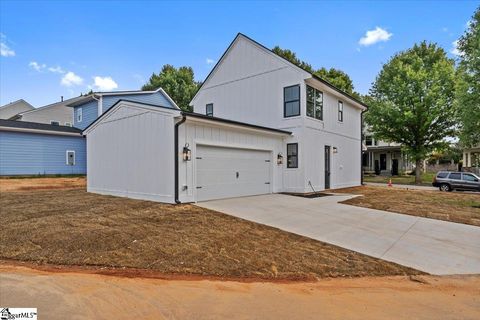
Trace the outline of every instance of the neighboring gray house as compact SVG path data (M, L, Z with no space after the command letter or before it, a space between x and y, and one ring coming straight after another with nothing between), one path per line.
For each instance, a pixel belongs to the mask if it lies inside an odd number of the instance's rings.
M14 120L32 122L48 124L57 125L68 126L72 126L73 122L73 113L71 108L67 107L67 104L72 103L84 98L84 96L80 96L66 100L59 101L45 106L22 112L13 118Z
M464 149L463 154L463 167L465 171L468 171L480 174L480 144L474 147Z
M20 113L32 110L34 109L34 107L23 99L18 100L0 107L0 119L4 119L6 120L10 119L14 117Z

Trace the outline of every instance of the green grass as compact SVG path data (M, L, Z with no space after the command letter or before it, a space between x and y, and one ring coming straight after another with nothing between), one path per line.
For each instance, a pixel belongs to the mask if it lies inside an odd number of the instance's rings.
M411 175L392 176L392 177L387 176L365 175L364 178L364 182L368 182L383 183L387 184L391 178L393 184L397 184L414 185L415 183L415 176ZM426 173L422 173L422 181L421 185L430 186L435 175L435 173L428 172Z

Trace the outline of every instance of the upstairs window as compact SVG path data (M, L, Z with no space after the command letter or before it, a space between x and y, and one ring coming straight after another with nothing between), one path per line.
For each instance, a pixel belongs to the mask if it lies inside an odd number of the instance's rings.
M59 126L61 124L57 121L53 121L53 119L50 124L55 126Z
M65 126L67 126L71 127L72 126L71 122L65 122Z
M365 139L365 145L368 146L372 146L373 142L372 144L372 136L366 136Z
M82 122L83 116L83 112L82 108L78 108L76 111L76 118L77 122Z
M213 117L213 103L208 103L210 104L206 104L206 115L209 116Z
M307 110L307 116L310 117L320 120L323 120L323 93L320 91L316 89L309 86L308 85L306 90Z
M287 168L298 168L298 143L289 143L291 144L287 144Z
M338 101L338 120L339 122L343 122L343 103L342 101Z
M284 117L288 117L299 116L300 114L300 85L296 85L292 86L286 87L284 89Z

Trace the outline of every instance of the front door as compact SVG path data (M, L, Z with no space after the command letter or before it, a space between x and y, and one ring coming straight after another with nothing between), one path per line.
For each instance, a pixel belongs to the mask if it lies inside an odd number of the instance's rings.
M325 189L330 189L330 177L331 173L330 170L331 165L330 164L330 146L325 146L325 151L324 149L325 155Z
M386 154L380 154L380 170L386 170L387 168L387 159Z

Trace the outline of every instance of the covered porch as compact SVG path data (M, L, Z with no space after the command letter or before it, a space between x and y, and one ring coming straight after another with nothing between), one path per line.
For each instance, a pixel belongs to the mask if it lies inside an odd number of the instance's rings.
M409 160L407 156L403 153L400 146L370 146L363 152L362 161L362 167L365 173L374 173L379 171L379 175L393 175L393 169L396 165L398 169L398 174L410 172L413 168L413 164Z
M463 168L467 171L471 171L477 173L479 173L480 169L480 145L477 146L472 148L464 149L463 154Z

